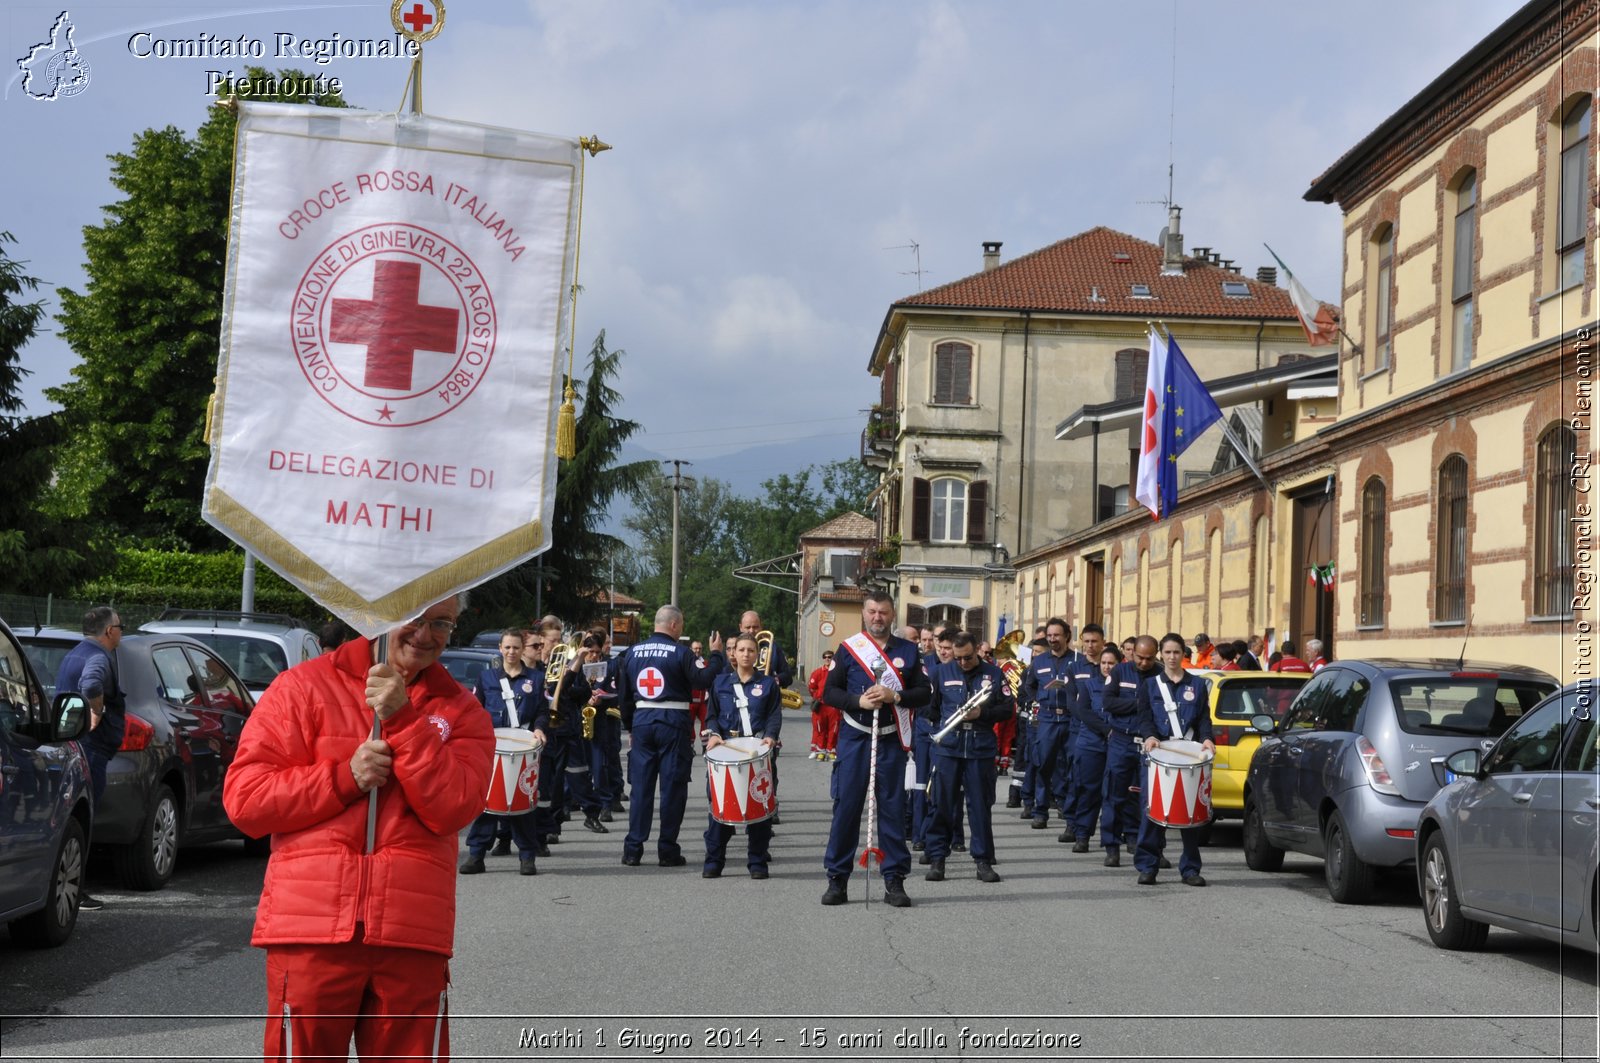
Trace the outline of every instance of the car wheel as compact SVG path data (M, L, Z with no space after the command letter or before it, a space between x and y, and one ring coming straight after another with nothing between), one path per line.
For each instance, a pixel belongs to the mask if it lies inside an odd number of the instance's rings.
M12 939L27 947L54 947L63 944L68 938L76 922L85 866L86 848L83 828L75 818L69 818L63 834L43 909L10 923Z
M1437 947L1452 950L1476 950L1484 945L1489 928L1487 924L1468 919L1461 914L1459 894L1448 855L1441 837L1436 834L1429 838L1424 850L1422 876L1423 903L1426 926L1430 937Z
M1363 904L1370 898L1373 888L1375 870L1356 854L1342 813L1335 811L1325 827L1326 883L1330 895L1335 902L1343 904Z
M1267 840L1258 805L1254 801L1246 799L1242 832L1242 846L1247 866L1254 871L1270 872L1280 870L1284 861L1285 851L1274 846Z
M161 889L170 879L175 869L180 828L180 815L176 800L170 787L163 785L158 788L155 800L137 839L133 843L116 849L116 866L119 879L125 888L146 891Z

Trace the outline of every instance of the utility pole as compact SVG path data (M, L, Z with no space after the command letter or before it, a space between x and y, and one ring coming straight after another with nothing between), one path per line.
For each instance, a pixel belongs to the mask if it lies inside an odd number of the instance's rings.
M682 476L682 467L693 463L682 459L667 459L662 462L673 466L672 481L673 498L672 517L671 605L679 606L679 497L682 491L694 487L694 478Z

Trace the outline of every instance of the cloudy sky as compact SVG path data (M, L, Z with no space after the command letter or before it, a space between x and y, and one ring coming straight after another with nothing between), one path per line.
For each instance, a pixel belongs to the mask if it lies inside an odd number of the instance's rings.
M982 240L1003 240L1006 260L1102 223L1150 240L1163 225L1170 138L1187 246L1210 245L1254 272L1268 241L1321 299L1337 301L1339 210L1301 200L1312 178L1517 9L1513 0L1342 0L1337 5L1223 0L472 0L449 0L445 32L426 49L424 109L439 116L569 135L596 134L616 147L589 165L578 328L582 350L600 327L629 354L620 388L652 451L695 460L762 443L828 435L850 455L875 389L863 367L888 304L919 289L911 243L919 244L924 287L977 271ZM272 55L280 33L299 38L388 37L388 2L307 4L75 2L69 9L92 80L80 95L43 104L21 92L15 60L44 37L62 8L7 2L0 116L9 163L0 176L0 227L17 235L12 251L52 285L83 286L81 231L113 197L105 159L151 125L196 129L207 107L207 70L243 69L238 59L137 58L129 38L247 37L264 41L269 67L298 67L341 77L351 103L378 111L399 107L407 66L396 59L337 60L326 66ZM75 356L51 333L25 348L30 410L48 408L39 390L67 379Z

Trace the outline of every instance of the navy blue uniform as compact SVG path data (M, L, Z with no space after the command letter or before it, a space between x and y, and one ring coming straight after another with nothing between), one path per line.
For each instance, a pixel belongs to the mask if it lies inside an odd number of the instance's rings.
M624 844L624 861L637 862L652 831L658 778L660 786L661 815L658 856L673 865L682 860L678 837L684 813L691 767L693 731L689 700L692 690L708 690L722 667L722 655L714 654L710 661L701 660L671 636L659 631L631 647L620 660L617 684L624 724L633 735L628 764L631 795L628 832Z
M724 739L737 738L768 738L776 742L780 735L782 723L780 687L775 676L754 675L749 683L741 682L735 672L724 672L714 681L708 710L707 729ZM767 872L773 825L770 819L747 825L747 868L752 872ZM703 867L705 871L720 872L725 862L727 844L737 828L719 822L709 815L705 834L706 854ZM747 731L745 720L747 714L749 722Z
M542 691L542 674L525 668L515 677L506 676L503 663L499 662L479 673L474 693L491 717L492 726L496 728L512 727L501 683L503 678L509 681L517 720L516 727L525 730L544 730L548 723ZM482 813L471 826L466 839L469 852L474 857L484 857L493 841L497 828L507 827L521 858L533 860L537 848L536 825L538 812L531 810L515 817Z
M1097 664L1080 654L1071 669L1072 678L1087 694L1085 701L1081 702L1070 747L1072 770L1072 786L1069 796L1069 832L1074 841L1088 842L1100 817L1104 787L1107 734L1110 728L1103 709L1105 682Z
M935 760L931 801L933 808L926 849L932 861L942 861L949 855L953 831L958 820L963 793L971 832L971 854L974 860L990 864L995 858L991 811L995 796L997 743L994 725L1011 717L1015 710L1003 672L994 664L983 660L969 673L957 661L937 665L931 677L934 695L931 705L918 715L929 720L936 732L975 694L988 684L989 696L981 702L979 718L958 725L932 745Z
M570 805L580 808L587 817L598 815L600 808L590 781L588 753L581 739L582 708L590 699L592 691L579 666L570 666L561 684L559 705L549 704L557 684L557 677L547 674L542 694L548 715L547 740L541 763L540 790L543 804L538 813L538 832L548 838L560 836L564 810Z
M914 845L926 847L928 830L932 820L931 799L928 793L928 786L933 765L933 752L930 739L935 727L924 713L917 713L913 725L913 757L915 768L914 786L910 792L909 806L911 826L910 838ZM940 664L937 653L928 653L921 658L924 674L931 677ZM964 845L963 819L958 807L954 830L953 844Z
M846 879L854 868L860 834L862 812L866 804L873 730L878 734L876 793L878 819L876 839L884 852L882 871L886 881L903 880L910 869L910 857L904 833L904 776L907 755L897 731L894 708L885 704L871 711L860 708L860 695L876 683L873 675L864 668L847 646L841 644L824 688L823 702L841 710L841 725L833 779L835 798L832 821L824 862L829 879ZM920 665L917 645L892 634L882 646L883 655L900 676L903 684L899 705L914 712L931 701L931 689Z
M603 813L615 806L622 793L623 781L620 764L621 728L620 710L616 693L619 656L607 660L605 677L592 685L592 696L598 698L594 729L594 737L589 743L589 764L592 788Z
M1142 808L1138 795L1129 790L1140 785L1140 753L1133 740L1144 733L1138 702L1139 688L1143 680L1158 674L1158 667L1142 674L1132 661L1124 661L1114 668L1107 682L1102 702L1102 711L1110 729L1107 739L1105 786L1101 823L1101 843L1109 853L1118 853L1123 843L1131 845L1142 818Z
M1029 663L1023 680L1022 697L1038 705L1030 762L1035 770L1033 801L1033 825L1041 828L1048 823L1050 809L1053 804L1065 808L1068 802L1068 786L1069 740L1074 732L1075 717L1088 695L1072 678L1082 657L1072 651L1060 656L1045 651L1035 654ZM1066 683L1065 687L1046 689L1047 684L1058 679Z
M1189 738L1197 743L1214 740L1210 713L1209 680L1188 672L1175 684L1163 671L1145 680L1138 690L1138 707L1142 717L1142 732L1163 740ZM1135 868L1142 873L1156 873L1166 837L1166 828L1155 823L1146 814L1141 824L1134 860ZM1183 851L1178 864L1179 874L1186 879L1201 873L1200 835L1193 829L1179 829ZM1179 720L1179 733L1174 735L1161 691L1163 687L1170 692Z

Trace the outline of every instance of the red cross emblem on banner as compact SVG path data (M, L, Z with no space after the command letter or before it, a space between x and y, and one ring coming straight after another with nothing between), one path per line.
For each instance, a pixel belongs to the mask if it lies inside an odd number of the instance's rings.
M420 304L421 264L413 261L381 260L375 263L372 299L336 298L332 300L329 338L334 342L364 345L367 349L364 382L365 387L407 391L412 388L414 354L420 350L456 354L458 308Z
M656 668L652 666L644 669L636 679L636 689L649 700L657 697L664 687L664 675Z
M421 3L416 3L411 10L402 16L402 21L406 23L414 33L422 33L434 20L433 15L425 10Z

